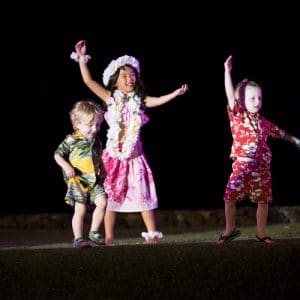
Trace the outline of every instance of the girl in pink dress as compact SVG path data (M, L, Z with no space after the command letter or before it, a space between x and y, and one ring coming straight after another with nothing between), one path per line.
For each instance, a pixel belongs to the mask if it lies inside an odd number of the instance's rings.
M113 240L117 212L140 212L147 230L142 233L146 243L157 243L162 236L161 232L157 231L154 211L158 206L156 191L152 173L143 151L140 136L140 129L149 120L143 111L147 107L154 107L162 105L183 94L189 89L186 83L171 93L158 97L151 97L145 94L140 73L139 61L134 57L126 55L120 57L110 63L103 73L103 85L95 81L90 74L87 63L90 58L86 53L86 42L82 40L75 45L76 52L71 53L71 58L79 63L82 78L87 87L103 101L107 108L105 118L109 126L106 145L103 155L103 161L107 172L107 176L104 183L105 190L108 195L108 203L104 221L105 227L105 243L110 244Z

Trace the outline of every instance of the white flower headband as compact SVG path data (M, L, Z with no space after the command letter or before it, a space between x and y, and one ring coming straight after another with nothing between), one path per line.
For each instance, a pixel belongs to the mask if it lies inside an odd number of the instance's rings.
M129 65L136 69L138 72L139 74L140 72L140 70L139 61L135 58L131 56L125 55L120 57L115 60L112 60L103 73L103 83L106 87L108 84L111 76L116 73L117 70L121 67L125 65Z

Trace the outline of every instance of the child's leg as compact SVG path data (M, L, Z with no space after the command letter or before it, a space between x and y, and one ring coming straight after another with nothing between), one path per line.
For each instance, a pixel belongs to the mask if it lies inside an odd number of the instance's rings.
M217 242L218 246L219 245L230 242L231 241L236 238L240 235L240 230L237 229L235 224L236 216L236 202L232 201L225 201L225 229L223 233L218 239Z
M156 221L155 214L154 210L150 210L146 211L142 211L141 214L144 222L147 229L147 232L142 232L142 237L146 238L145 239L145 243L148 244L155 244L159 242L159 239L163 237L163 234L160 232L156 231Z
M147 211L142 211L141 214L142 217L148 232L152 232L156 231L156 220L154 210L149 210Z
M257 212L256 216L257 220L257 232L256 234L259 239L261 239L267 236L266 229L267 220L268 216L268 204L264 203L259 203L257 208ZM265 242L268 243L272 243L273 241L272 239L268 239L269 241L266 240Z
M105 244L111 244L114 238L114 230L116 219L116 212L112 211L106 211L105 214L104 218L105 230Z
M265 243L270 244L274 243L274 240L269 237L266 232L266 227L267 223L268 213L269 204L261 202L262 203L258 203L256 216L257 222L256 236L258 240ZM261 176L261 181L265 182L264 187L263 185L263 190L259 197L256 197L256 201L262 201L266 199L270 201L272 198L271 176L270 170L264 170L259 173L263 174Z
M225 230L223 234L225 236L229 236L233 231L236 226L235 224L236 218L236 203L233 201L225 201L225 219L226 225Z
M72 226L74 237L74 239L82 238L83 236L84 217L85 217L87 210L87 209L86 205L81 203L75 202L74 213L72 220Z
M107 199L106 199L105 195L102 194L98 196L94 202L96 206L93 212L92 217L91 227L90 231L98 232L101 225L103 221L106 207L107 203Z

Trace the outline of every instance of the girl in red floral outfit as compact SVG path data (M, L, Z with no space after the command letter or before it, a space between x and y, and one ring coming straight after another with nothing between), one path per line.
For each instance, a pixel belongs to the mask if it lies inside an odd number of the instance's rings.
M223 233L218 239L217 244L221 244L229 242L240 235L240 230L236 228L235 222L236 216L236 202L248 198L253 202L257 203L257 222L256 237L259 241L270 244L275 242L266 232L266 227L268 212L268 207L272 200L272 191L270 166L272 154L267 143L268 137L281 138L294 144L300 149L300 139L290 135L266 119L260 116L259 112L262 105L262 91L260 86L256 82L245 80L241 81L234 90L231 77L232 63L232 56L229 56L224 64L225 70L225 90L228 101L228 113L233 140L230 157L233 161L232 172L229 178L224 194L226 227Z

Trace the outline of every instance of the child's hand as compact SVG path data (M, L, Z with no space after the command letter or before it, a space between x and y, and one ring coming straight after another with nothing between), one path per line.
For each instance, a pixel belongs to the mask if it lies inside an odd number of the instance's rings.
M295 146L296 146L299 151L300 149L300 139L296 138L294 138Z
M82 41L77 42L75 46L75 48L76 52L79 56L87 54L86 53L86 45L85 40L80 40Z
M75 176L76 175L75 172L74 168L70 165L66 165L64 168L64 171L67 177L70 178Z
M183 84L180 88L175 91L177 96L185 94L188 90L188 86L187 84Z
M230 55L226 60L224 64L225 71L231 72L232 68L232 55Z
M99 167L97 174L99 177L100 175L104 178L107 176L107 172L102 162L100 165L100 169Z

